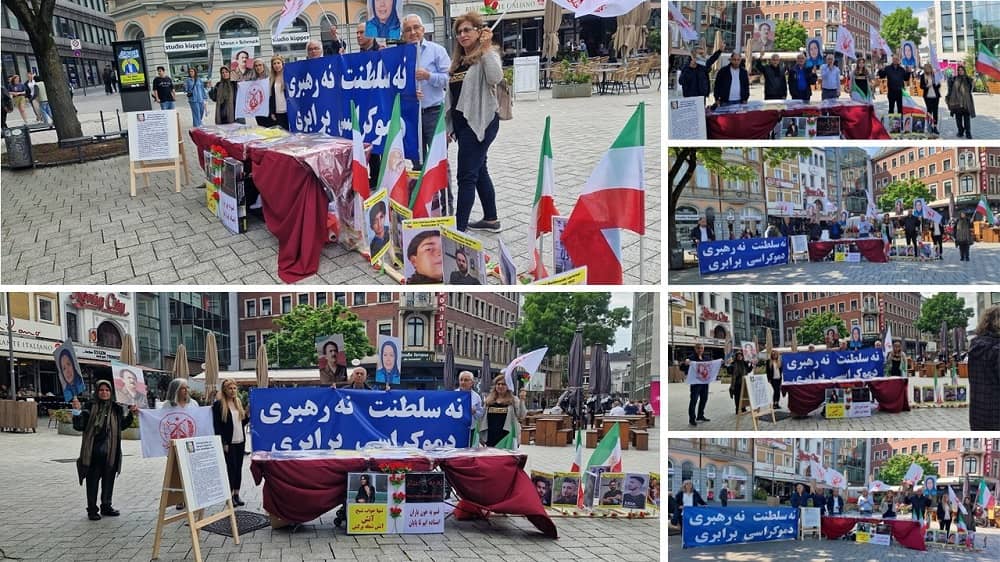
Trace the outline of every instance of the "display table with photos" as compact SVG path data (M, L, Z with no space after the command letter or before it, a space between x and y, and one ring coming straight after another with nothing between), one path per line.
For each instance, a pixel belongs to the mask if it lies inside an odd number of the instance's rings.
M894 413L910 411L908 396L908 380L904 377L884 377L875 379L812 382L806 383L783 383L781 387L781 393L788 396L788 408L793 417L806 417L813 411L820 407L825 400L825 391L829 388L842 388L846 389L862 387L867 387L878 402L878 409L885 412Z
M885 254L885 245L881 238L845 238L840 240L819 241L809 242L808 247L810 261L822 261L834 251L837 245L851 245L856 247L858 252L869 262L884 263L889 262Z
M296 282L317 272L322 249L328 241L328 210L331 196L341 198L350 205L351 158L352 144L350 140L317 134L294 134L262 136L256 132L262 129L235 125L221 125L190 129L190 135L198 149L199 160L204 166L203 153L214 145L219 145L231 156L252 165L254 183L261 196L267 229L278 238L278 276L286 283Z
M925 536L920 522L907 519L884 519L880 517L842 516L822 516L821 521L821 534L830 540L836 540L851 532L858 523L884 524L890 527L892 539L907 548L926 552Z
M263 484L263 507L271 515L289 523L299 523L311 521L346 502L348 472L379 472L379 465L388 462L402 462L414 471L441 469L460 500L454 511L455 519L475 519L494 513L525 516L539 531L549 538L558 538L556 526L548 515L529 476L524 470L527 459L525 454L493 448L478 448L430 452L410 449L261 452L252 453L250 471L257 485Z
M718 140L767 139L783 117L801 117L827 115L840 117L841 133L843 138L859 140L872 139L890 139L890 136L876 114L874 106L845 99L841 99L834 102L823 102L816 100L809 104L786 100L785 104L779 103L775 104L756 101L738 109L710 110L706 112L708 138Z

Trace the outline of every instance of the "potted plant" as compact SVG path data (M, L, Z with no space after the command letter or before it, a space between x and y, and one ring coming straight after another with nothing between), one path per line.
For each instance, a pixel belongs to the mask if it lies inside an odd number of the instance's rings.
M127 428L122 431L122 439L127 440L140 440L139 423L139 416L137 412L133 416L131 425Z
M565 59L561 62L562 78L553 84L552 93L553 98L561 98L590 97L592 93L592 77L591 73L585 70L574 70L569 61Z
M57 421L57 430L58 434L62 435L81 436L82 432L75 430L72 423L72 412L68 409L51 409L49 413L50 418Z

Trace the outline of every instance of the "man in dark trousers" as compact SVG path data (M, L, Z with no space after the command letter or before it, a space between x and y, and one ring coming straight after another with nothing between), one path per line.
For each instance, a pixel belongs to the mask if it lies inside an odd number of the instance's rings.
M799 53L796 58L796 63L789 68L787 74L787 85L791 99L800 100L804 102L809 102L811 95L811 88L816 82L816 76L813 69L805 67L806 56L802 53Z
M788 87L784 69L781 64L780 57L777 53L772 54L768 65L763 64L763 56L764 52L762 48L760 58L756 59L754 68L763 76L764 82L764 96L765 100L777 99L782 100L787 99Z
M718 50L706 60L704 56L705 50L701 47L697 47L693 50L688 64L682 71L679 80L682 89L683 97L707 97L710 93L710 69L722 54L725 44Z
M914 251L914 258L919 257L919 251L918 242L921 223L921 219L913 215L912 211L907 211L903 223L907 246L912 246Z
M711 421L704 414L707 403L709 391L709 384L691 384L688 410L690 426L696 426L698 421L702 421L706 422ZM711 361L711 357L705 353L704 344L700 343L695 345L695 350L684 362L685 370L693 362L698 362Z
M746 69L742 67L742 56L737 52L732 52L730 60L730 64L720 70L717 74L713 92L717 104L721 106L737 104L745 104L749 98L749 76Z
M879 70L878 77L887 80L887 94L889 106L888 113L902 113L902 92L905 87L907 81L911 78L912 74L910 70L900 64L900 59L899 55L893 55L892 60L892 64Z
M724 508L728 506L729 493L728 488L724 485L719 494L719 497L721 505Z

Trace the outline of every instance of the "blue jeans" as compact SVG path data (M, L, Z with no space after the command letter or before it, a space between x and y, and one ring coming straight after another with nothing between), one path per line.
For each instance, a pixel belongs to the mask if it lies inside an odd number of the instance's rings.
M495 139L499 128L499 119L496 114L486 130L482 142L478 139L463 115L455 110L453 114L453 131L458 143L458 157L456 178L458 186L458 193L456 209L457 230L462 231L466 230L477 193L481 203L485 220L493 221L498 219L495 198L494 186L487 168L487 153L490 146Z
M162 101L160 102L161 110L165 110L174 109L175 107L175 102L173 101Z
M40 102L40 110L43 116L43 118L47 123L52 124L54 121L49 102L45 101L46 102Z
M200 127L202 124L202 120L204 116L205 108L204 102L199 102L189 101L189 105L191 109L193 122L193 127Z

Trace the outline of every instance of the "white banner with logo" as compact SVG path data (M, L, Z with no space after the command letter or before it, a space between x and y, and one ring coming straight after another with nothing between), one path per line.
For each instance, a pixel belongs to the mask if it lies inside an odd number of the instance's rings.
M171 440L214 435L212 412L210 405L194 408L185 408L169 407L157 409L140 409L140 435L143 458L158 457L165 457Z

